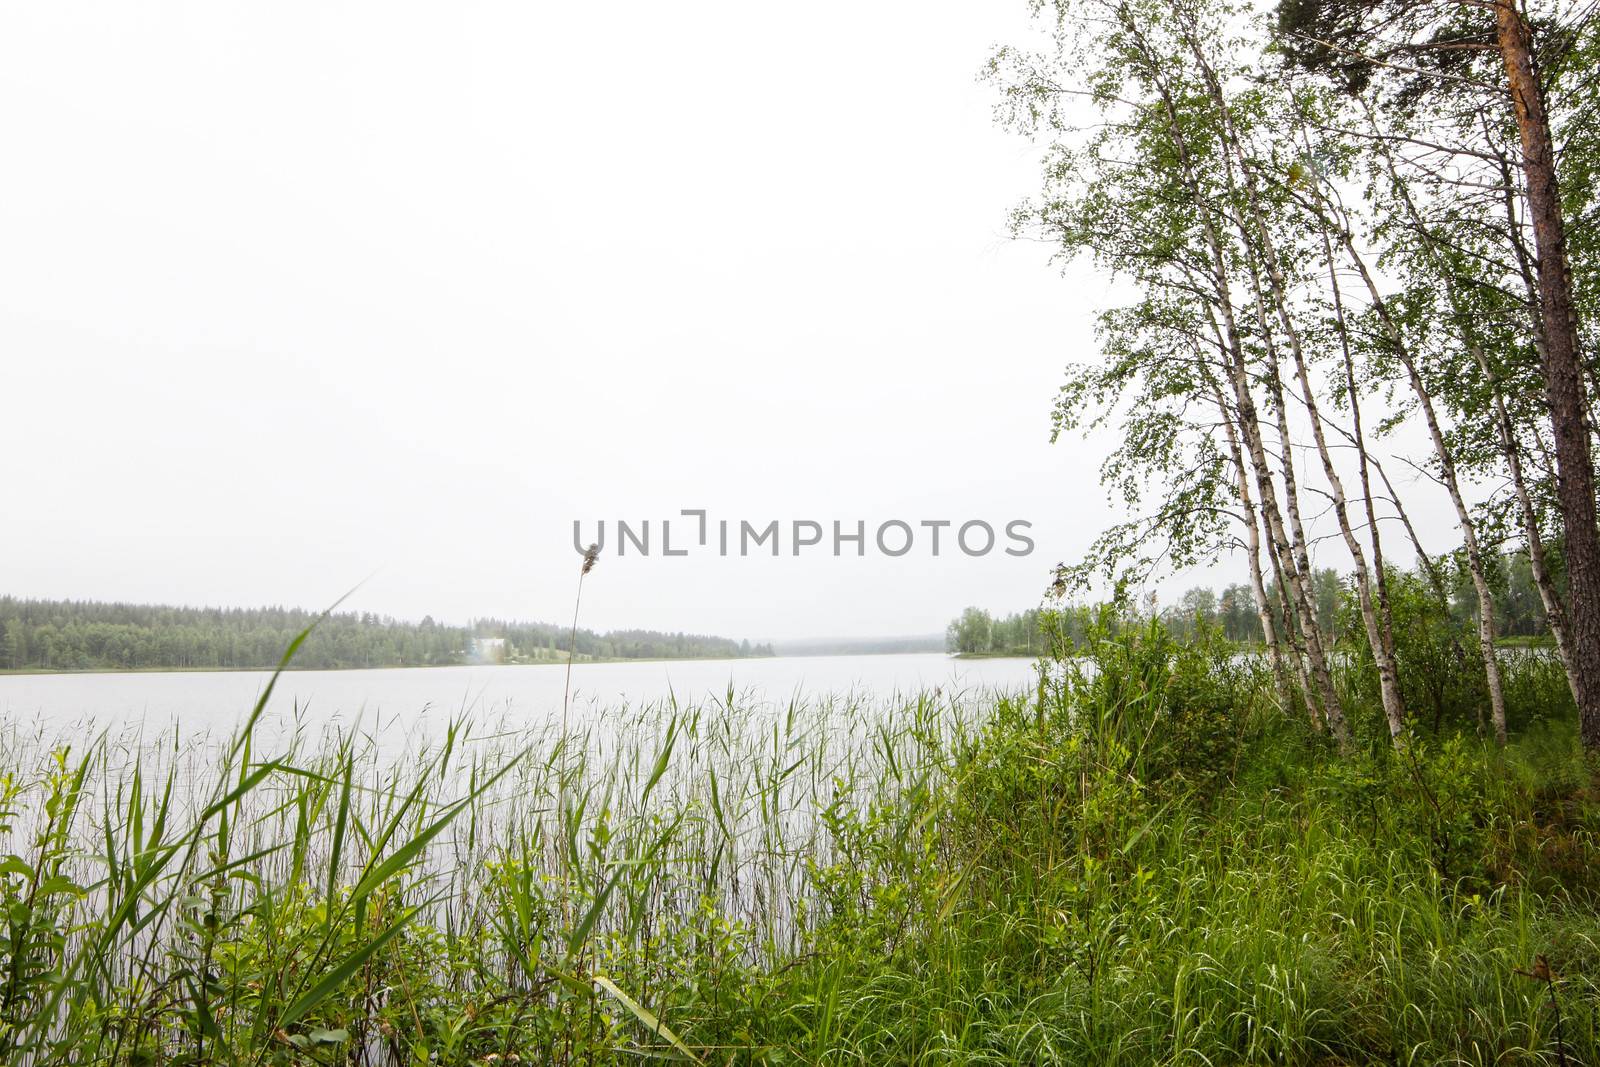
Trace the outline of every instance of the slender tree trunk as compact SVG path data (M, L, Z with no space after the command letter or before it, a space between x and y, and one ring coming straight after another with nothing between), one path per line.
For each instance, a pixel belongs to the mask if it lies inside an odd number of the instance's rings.
M1340 343L1347 395L1352 417L1351 439L1357 451L1358 471L1373 557L1374 582L1385 654L1395 673L1395 685L1399 687L1392 606L1382 545L1382 538L1372 490L1370 472L1371 462L1366 445L1358 387L1347 322L1331 243L1326 225L1320 227L1335 316L1335 324Z
M1382 465L1375 457L1368 457L1373 469L1377 470L1387 492L1387 499L1394 507L1416 555L1419 563L1437 597L1442 601L1449 599L1449 592L1437 565L1422 543L1418 534L1406 511L1397 491Z
M1293 701L1293 689L1267 593L1260 561L1261 540L1258 515L1251 492L1247 465L1234 424L1219 386L1212 381L1213 395L1223 419L1231 456L1237 473L1238 493L1245 515L1247 531L1247 555L1252 586L1264 640L1268 647L1282 708L1287 713ZM1308 705L1308 713L1315 713Z
M1277 393L1280 433L1284 441L1286 500L1298 543L1304 544L1292 471L1292 451L1284 409L1283 392L1276 369L1277 357L1266 315L1266 295L1270 296L1277 323L1288 343L1340 531L1353 562L1360 614L1379 677L1381 701L1392 737L1398 737L1404 729L1405 713L1393 651L1392 636L1376 609L1365 554L1351 524L1346 494L1328 447L1300 334L1291 312L1288 285L1274 238L1265 218L1257 184L1223 87L1206 57L1194 25L1186 21L1184 39L1202 73L1213 104L1221 120L1225 157L1224 175L1229 189L1234 192L1233 169L1236 162L1250 225L1236 216L1235 221L1245 247L1258 252L1267 274L1266 294L1254 269L1251 273L1258 324L1274 367L1272 381ZM1303 560L1303 572L1309 580L1309 559Z
M1262 526L1267 535L1268 557L1272 565L1274 579L1277 584L1283 626L1288 637L1309 721L1319 730L1328 731L1327 716L1317 692L1312 673L1311 659L1301 621L1302 612L1298 603L1288 591L1294 587L1295 579L1289 575L1292 561L1285 558L1272 535L1263 510Z
M1425 419L1440 467L1443 481L1456 512L1463 537L1470 572L1478 601L1478 628L1480 648L1490 700L1491 720L1497 742L1503 745L1506 737L1504 689L1496 652L1492 594L1488 585L1475 526L1461 492L1452 451L1444 437L1431 397L1410 348L1388 310L1388 306L1346 227L1339 230L1343 246L1367 289L1373 307L1396 354L1406 371L1409 383Z
M1273 550L1284 563L1282 574L1287 594L1302 604L1309 604L1300 573L1292 560L1261 433L1233 303L1226 249L1217 227L1160 62L1152 56L1132 12L1123 7L1118 10L1122 26L1141 50L1145 75L1161 99L1169 134L1179 160L1181 176L1206 241L1217 311L1221 315L1231 386L1235 396L1240 431L1253 466L1266 525ZM1333 693L1331 678L1313 618L1302 622L1312 672L1325 696ZM1341 748L1350 745L1350 729L1336 698L1323 709L1324 721Z
M1203 228L1208 232L1216 284L1221 295L1216 309L1223 319L1219 327L1214 321L1227 361L1228 378L1234 397L1239 429L1256 483L1263 521L1285 611L1285 620L1294 637L1308 707L1313 723L1327 728L1342 746L1349 744L1349 728L1337 700L1301 569L1277 503L1277 494L1243 354L1220 244L1208 213L1201 211Z
M1502 386L1473 329L1470 311L1462 300L1455 276L1438 252L1437 244L1396 168L1391 151L1377 139L1390 180L1445 287L1449 304L1461 325L1464 342L1490 389L1497 436L1516 497L1527 543L1532 574L1570 686L1574 686L1566 613L1548 569L1542 533L1523 471L1522 449L1506 405ZM1496 152L1498 168L1501 175L1508 236L1532 304L1537 305L1537 289L1530 258L1522 238L1516 210L1514 177L1509 162ZM1534 342L1543 359L1543 332L1535 318ZM1367 120L1377 129L1369 110ZM1480 115L1487 131L1488 118Z
M1338 524L1353 561L1357 582L1358 604L1379 677L1380 695L1391 736L1398 737L1405 727L1405 709L1400 687L1392 634L1392 615L1389 609L1386 582L1381 573L1382 561L1379 535L1373 516L1364 445L1360 432L1359 403L1352 385L1350 399L1356 422L1356 437L1369 521L1379 575L1380 590L1376 598L1363 550L1351 524L1345 492L1328 447L1308 370L1300 345L1294 344L1292 349L1317 447L1330 488ZM1347 342L1344 351L1347 371L1353 378ZM1338 313L1340 336L1344 339L1342 307Z
M1530 46L1528 27L1513 0L1496 0L1497 43L1504 63L1521 140L1528 202L1537 253L1540 312L1544 336L1544 376L1557 461L1557 495L1563 519L1570 599L1571 679L1580 715L1580 730L1585 747L1600 750L1600 530L1596 524L1595 484L1583 369L1552 136Z
M1530 567L1559 656L1567 672L1570 687L1572 683L1572 660L1569 631L1566 613L1550 573L1538 516L1523 474L1520 447L1515 438L1512 424L1490 367L1479 346L1474 343L1473 352L1482 371L1495 389L1494 402L1499 433L1523 524L1529 552Z
M1455 509L1462 532L1469 570L1477 600L1479 645L1490 701L1490 718L1496 742L1503 746L1506 742L1506 710L1503 682L1495 646L1496 633L1493 596L1487 581L1483 557L1473 521L1461 493L1451 452L1444 442L1430 399L1411 360L1407 358L1405 362L1413 388L1417 393L1439 457L1446 487Z
M1271 356L1268 378L1282 451L1280 469L1284 484L1284 508L1289 521L1293 565L1300 577L1294 584L1300 605L1300 621L1311 662L1313 677L1332 716L1336 714L1342 719L1342 711L1333 681L1323 632L1317 618L1311 586L1313 571L1299 506L1298 484L1294 471L1293 445L1287 420L1287 406L1275 356Z
M1255 194L1247 182L1247 195L1251 200L1257 238L1268 268L1271 293L1280 327L1286 335L1313 432L1313 437L1328 485L1337 523L1351 557L1355 573L1360 614L1379 677L1381 701L1392 737L1397 737L1404 731L1405 713L1391 641L1376 610L1365 554L1351 524L1346 495L1329 449L1299 334L1288 311L1286 287L1273 243L1255 205ZM1278 392L1280 434L1284 439L1286 469L1293 465L1281 384L1274 369L1272 377ZM1291 470L1286 476L1286 497L1290 497L1289 513L1298 544L1304 545ZM1264 296L1257 282L1256 291L1259 321L1271 359L1277 360L1263 306ZM1308 557L1302 562L1303 573L1310 578Z
M1309 591L1310 565L1299 517L1286 424L1282 420L1283 399L1274 364L1271 368L1284 447L1285 502L1291 522L1288 533L1278 505L1274 478L1250 384L1225 274L1218 277L1225 297L1217 306L1223 317L1223 351L1229 356L1229 376L1239 414L1239 422L1262 503L1262 514L1285 612L1285 621L1293 636L1312 722L1326 726L1343 745L1348 742L1348 728L1337 698ZM1214 243L1212 252L1217 270L1223 262L1221 249ZM1204 225L1214 235L1209 221Z

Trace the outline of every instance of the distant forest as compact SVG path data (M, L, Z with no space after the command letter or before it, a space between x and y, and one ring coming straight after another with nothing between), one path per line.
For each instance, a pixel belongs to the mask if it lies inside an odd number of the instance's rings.
M780 656L821 656L901 654L938 652L946 650L946 639L941 633L893 637L849 637L782 640L774 642L774 652Z
M946 650L968 655L1039 655L1048 649L1052 632L1071 644L1082 639L1083 619L1074 612L1042 612L1036 609L998 617L980 608L968 607L946 630ZM1173 633L1187 638L1201 625L1215 627L1231 640L1252 644L1263 642L1261 619L1250 585L1232 584L1219 591L1203 587L1192 588L1167 607L1150 606ZM1487 570L1498 635L1511 639L1546 639L1550 631L1527 555L1511 552L1486 557ZM1397 598L1431 589L1456 623L1470 626L1476 613L1475 590L1461 561L1447 558L1413 570L1392 569L1386 572ZM1313 569L1307 591L1319 629L1333 636L1354 628L1348 616L1355 608L1350 579L1329 568ZM1280 626L1284 625L1278 586L1268 581L1266 595Z
M0 596L0 668L49 670L269 668L277 664L290 641L316 619L316 612L288 608L220 609L70 601L27 600ZM464 626L437 623L430 616L415 624L367 613L336 613L321 621L294 658L295 668L314 669L439 665L488 662L529 663L565 660L570 630L560 625L481 619ZM710 636L628 629L602 633L578 629L574 650L578 660L724 658L774 655L771 646Z

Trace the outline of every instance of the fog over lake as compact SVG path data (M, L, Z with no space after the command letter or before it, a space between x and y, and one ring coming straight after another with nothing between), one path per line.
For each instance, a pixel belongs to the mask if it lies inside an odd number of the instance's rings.
M941 653L575 664L572 670L572 704L574 719L603 708L676 700L681 704L724 698L731 688L742 702L782 703L849 695L876 703L937 689L946 697L1023 689L1035 679L1034 661L1026 658L958 659ZM404 731L441 725L455 717L518 726L539 726L560 714L566 674L564 664L285 672L271 696L268 722L287 722L298 709L302 722L314 727L360 723L369 729ZM250 710L272 675L264 671L186 671L182 672L79 673L0 676L0 719L21 732L59 736L140 725L150 732L176 726L185 734L229 732Z

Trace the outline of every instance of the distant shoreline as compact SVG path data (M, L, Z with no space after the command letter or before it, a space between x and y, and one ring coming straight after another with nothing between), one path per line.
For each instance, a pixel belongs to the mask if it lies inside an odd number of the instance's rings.
M286 607L218 608L114 602L35 599L0 594L0 661L9 671L35 673L118 672L152 670L275 670L286 647L303 640L291 666L303 669L367 669L444 665L565 663L569 649L590 662L662 659L741 658L772 655L771 646L710 635L640 629L598 631L556 623L480 618L461 625L439 622L427 615L418 623L355 611L321 613Z
M573 659L573 666L631 664L745 662L831 658L854 655L859 656L938 655L953 659L994 658L1035 658L1027 656L1008 656L997 654L952 654L935 651L905 651L901 652L805 653L786 655L719 657L664 657ZM44 676L121 674L210 673L273 673L278 667L220 667L103 667L58 669L24 668L18 669L0 668L0 676ZM537 668L542 667L565 668L566 660L517 663L393 664L387 665L326 667L300 667L292 665L282 668L283 673L327 673L355 671L402 670L432 670L473 667Z

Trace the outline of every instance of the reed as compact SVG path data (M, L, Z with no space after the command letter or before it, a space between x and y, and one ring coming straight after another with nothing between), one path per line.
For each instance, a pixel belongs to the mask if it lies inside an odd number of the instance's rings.
M1556 1063L1600 1060L1593 781L1564 714L1528 723L1506 754L1466 736L1418 737L1403 762L1383 744L1343 757L1275 711L1257 667L1224 649L1174 643L1157 629L1102 636L1086 659L1050 667L1032 694L940 693L884 702L824 697L775 705L735 691L701 703L588 709L561 727L444 719L407 737L319 727L262 699L233 738L104 735L72 747L11 730L0 733L0 1059L12 1064L619 1063L646 1057L717 1063ZM1508 670L1526 705L1550 689L1545 669Z

